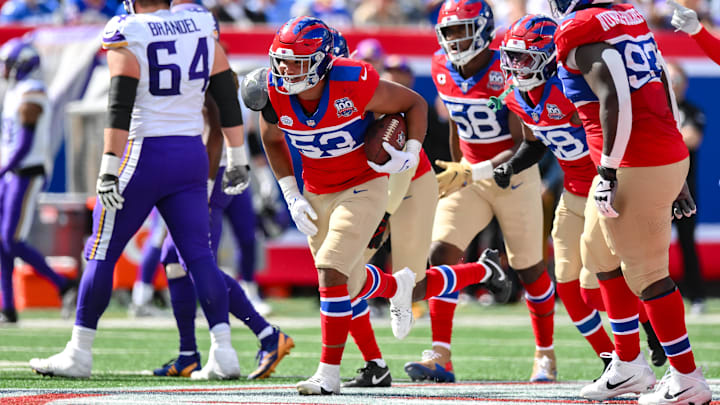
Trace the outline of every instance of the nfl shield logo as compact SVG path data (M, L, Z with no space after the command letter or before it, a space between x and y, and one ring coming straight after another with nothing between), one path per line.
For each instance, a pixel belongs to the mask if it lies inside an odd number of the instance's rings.
M468 88L468 83L466 82L462 82L461 84L461 88L463 92L463 93L467 92Z
M540 118L538 113L536 112L532 112L531 116L534 121L537 122L539 121L539 117Z
M316 124L317 123L313 120L307 120L306 122L307 126L314 127Z

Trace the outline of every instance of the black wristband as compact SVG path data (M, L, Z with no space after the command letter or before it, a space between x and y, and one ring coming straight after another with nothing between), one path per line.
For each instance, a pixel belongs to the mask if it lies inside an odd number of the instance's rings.
M234 73L229 69L224 71L211 76L209 84L208 91L218 106L220 115L221 126L226 128L241 125L243 124L242 112L239 103Z
M112 76L110 82L110 87L108 97L108 105L107 122L106 127L129 131L132 112L137 91L138 79L126 76Z
M615 169L602 166L597 166L597 169L598 173L604 180L615 181L617 180L616 172L617 170Z

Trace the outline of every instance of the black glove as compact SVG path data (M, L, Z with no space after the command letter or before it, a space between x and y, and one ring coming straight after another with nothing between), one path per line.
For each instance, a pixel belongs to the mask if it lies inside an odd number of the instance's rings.
M368 245L368 248L372 249L376 249L380 247L382 243L384 234L387 229L388 224L388 220L391 214L386 212L384 215L377 228Z
M499 187L504 189L508 187L510 183L511 178L514 173L512 166L509 162L505 162L496 167L493 171L494 179L496 183Z
M250 168L247 164L243 166L237 166L227 167L223 176L223 190L225 194L232 195L240 194L249 186L250 178L249 174Z
M697 211L696 205L692 196L688 188L687 183L685 183L681 191L675 201L673 202L672 209L674 216L676 220L682 219L684 215L686 217L690 217L696 213Z

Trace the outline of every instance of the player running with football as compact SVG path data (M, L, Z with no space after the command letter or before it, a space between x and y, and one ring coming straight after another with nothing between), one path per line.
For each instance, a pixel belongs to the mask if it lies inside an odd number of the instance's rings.
M437 162L446 170L438 176L441 197L434 221L430 259L432 265L460 262L470 241L496 216L503 232L510 265L516 270L525 289L535 337L536 349L531 381L552 381L556 379L555 357L553 348L554 310L554 288L542 258L542 214L540 173L536 165L521 173L509 189L502 189L493 182L493 168L510 158L522 138L521 121L505 108L495 113L488 105L489 98L501 94L504 88L504 76L500 67L500 53L488 48L494 36L494 22L491 7L483 0L448 0L441 6L436 31L442 49L433 56L432 76L439 93L451 115L450 130L451 151L458 162ZM456 292L429 299L432 328L432 350L424 352L422 361L406 363L405 370L414 379L428 379L440 382L455 381L451 360L452 323L458 296ZM423 299L434 295L428 278L428 294ZM508 298L495 297L502 303ZM416 290L422 291L422 281Z
M92 365L91 350L99 318L109 303L114 265L127 242L155 206L160 211L194 281L199 298L210 327L211 340L210 357L226 358L229 374L240 374L236 351L231 347L227 294L217 294L226 288L210 247L207 199L208 159L201 137L203 129L202 109L205 91L209 91L219 106L221 123L228 148L228 167L223 181L226 193L237 194L248 186L247 158L244 153L242 118L231 71L224 51L216 44L215 21L210 13L198 11L171 12L167 0L128 0L124 3L128 14L113 18L106 26L103 37L111 77L105 145L97 186L98 200L94 212L93 234L86 244L87 265L80 284L76 320L71 339L63 352L46 359L32 359L29 364L37 373L73 377L90 377Z
M591 157L599 170L592 186L595 209L587 209L583 234L583 252L595 239L604 240L614 255L602 254L593 250L583 256L583 261L589 269L607 273L598 278L609 318L621 320L623 314L636 307L638 295L670 362L668 371L652 392L639 396L639 404L693 403L700 404L711 401L711 393L700 369L696 365L685 325L682 298L668 271L668 251L671 230L670 215L674 202L682 190L688 168L688 152L676 123L677 108L669 84L665 64L644 18L631 4L616 4L606 0L549 0L554 16L561 21L555 36L559 73L566 95L575 105L584 127ZM581 391L582 396L614 396L613 391L634 385L637 391L650 390L656 379L642 358L621 357L616 350L610 365L598 380ZM637 330L637 320L631 317L626 324L613 325L613 329ZM616 270L621 262L623 271Z

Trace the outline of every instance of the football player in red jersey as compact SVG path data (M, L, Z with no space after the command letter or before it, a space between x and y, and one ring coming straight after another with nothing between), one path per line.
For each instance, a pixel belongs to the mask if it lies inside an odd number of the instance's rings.
M582 258L595 260L594 268L604 273L598 277L609 318L622 319L622 314L635 307L639 296L670 363L669 371L652 392L639 396L640 404L701 403L709 402L712 394L694 359L685 324L682 298L668 271L668 252L671 228L669 213L677 196L681 194L688 169L688 152L678 128L675 116L677 107L668 82L665 64L644 18L631 4L614 5L608 0L548 0L560 24L555 36L557 51L558 70L566 95L575 105L585 130L591 158L598 167L598 174L591 187L596 209L587 209L583 234L583 247L596 238L605 239L615 256L587 255ZM581 395L597 399L611 397L615 389L637 384L636 391L650 390L653 384L641 355L624 357L616 348L611 364L597 382L583 388ZM635 323L612 327L632 329ZM616 270L618 257L623 271Z
M691 9L679 4L672 0L668 0L668 4L672 6L674 10L671 23L677 30L682 31L690 35L702 49L715 63L720 64L720 39L715 37L701 24L695 11Z
M432 58L432 77L439 93L451 115L450 130L451 151L456 162L437 162L445 171L438 176L440 199L434 221L430 261L432 265L460 262L470 241L496 216L502 229L510 265L516 270L525 289L535 335L536 351L531 381L551 381L556 379L555 360L553 346L554 288L543 261L541 185L539 170L535 165L519 174L510 189L502 189L493 182L493 168L507 160L522 140L521 121L504 107L496 113L488 105L490 97L497 96L504 90L504 75L500 69L500 52L487 48L494 36L494 24L492 10L484 0L447 0L440 9L436 31L441 48ZM453 382L455 378L452 368L450 348L453 318L457 300L457 292L430 299L429 303L432 326L432 350L424 351L422 361L406 363L405 370L414 379L426 379L442 382ZM418 292L426 286L428 293L436 289L429 278L418 284ZM452 281L453 274L446 276Z
M564 191L556 210L552 233L555 257L555 271L558 293L575 325L607 366L611 359L603 354L612 352L614 347L604 329L598 312L605 309L595 272L583 267L580 242L583 229L587 197L596 169L590 157L584 130L574 105L565 97L560 79L556 75L554 34L558 26L551 18L543 15L527 15L514 23L506 33L501 47L502 67L512 78L507 84L515 89L504 100L506 105L524 121L524 142L512 158L495 169L493 178L500 187L507 188L513 174L523 170L538 161L548 148L556 156L564 173ZM640 306L640 311L628 315L638 319L646 331L653 364L660 367L667 359L647 318L644 307ZM615 337L639 354L639 330L636 326L630 334L626 329ZM607 251L607 244L599 238L588 251ZM610 319L611 325L617 321Z
M290 20L279 29L275 36L269 52L272 66L267 78L267 89L271 109L263 113L260 126L263 141L270 165L280 185L294 221L300 230L307 235L318 272L321 306L322 352L319 366L314 376L297 384L298 391L306 396L340 393L339 367L352 316L351 298L371 290L370 295L389 297L394 308L393 328L409 331L412 321L410 301L416 275L408 269L397 272L394 277L383 273L368 286L363 256L366 247L383 215L387 200L387 174L405 171L416 166L426 130L427 103L418 94L404 87L380 80L376 71L368 63L333 57L333 38L327 26L320 20L309 17L299 17ZM374 119L373 113L405 113L408 127L408 140L404 151L385 145L392 158L385 165L376 165L366 159L363 144L365 131ZM304 195L297 189L285 134L294 146L301 152L303 164Z

